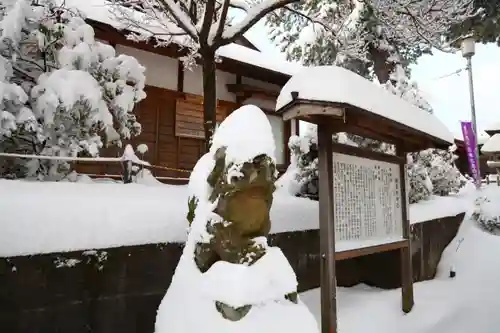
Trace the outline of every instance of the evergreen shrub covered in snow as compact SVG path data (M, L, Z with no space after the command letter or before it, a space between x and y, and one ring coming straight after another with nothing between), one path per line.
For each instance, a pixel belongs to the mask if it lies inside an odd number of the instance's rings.
M135 104L145 98L144 87L145 82L144 69L132 56L116 55L113 47L95 40L93 28L75 13L57 5L54 0L44 0L36 2L25 0L5 0L0 8L0 102L0 152L58 156L97 156L104 144L121 144L120 140L129 138L140 133L141 128L133 112ZM0 164L0 176L55 176L68 169L68 165L55 161L42 162L24 159Z
M456 149L456 145L452 145L448 150L430 149L422 151L417 154L416 162L424 166L432 184L432 193L441 196L446 196L453 193L456 193L466 184L460 172L456 166L454 161L458 158L454 153Z
M295 174L291 181L296 182L297 186L293 187L299 189L300 196L309 197L318 201L318 160L317 137L317 128L314 126L310 126L303 136L294 136L290 137L288 145L291 152L291 163L293 167L293 171ZM349 145L357 146L357 144L344 133L339 133L332 136L332 141Z
M500 199L498 196L493 198L483 196L476 199L473 213L472 217L482 228L491 233L500 234L500 207L498 199Z
M410 188L408 197L410 203L415 203L424 200L428 199L432 195L433 187L429 175L425 166L417 160L414 159L412 155L418 155L416 154L408 154L408 165L407 170Z

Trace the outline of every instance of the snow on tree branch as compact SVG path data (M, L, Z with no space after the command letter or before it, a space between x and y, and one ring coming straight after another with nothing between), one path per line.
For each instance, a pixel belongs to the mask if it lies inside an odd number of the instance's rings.
M397 65L395 71L390 75L390 80L385 83L385 88L395 95L420 108L430 113L433 113L433 108L423 96L416 82L411 82L401 65Z
M233 41L244 34L247 31L259 21L267 15L275 10L285 7L287 5L299 0L265 0L247 9L245 18L240 22L232 26L228 27L222 37L223 37L224 43L227 44Z
M95 40L93 28L73 12L61 6L59 1L39 0L35 4L28 0L4 0L0 10L0 152L56 156L97 156L104 144L120 144L120 139L127 139L140 133L141 127L133 113L135 105L145 97L144 87L145 83L144 68L132 57L124 55L116 56L114 48ZM0 172L16 176L36 175L55 176L68 166L56 161L44 161L32 160L19 162L14 160L9 166L1 161ZM109 141L113 131L116 135Z
M213 53L217 48L231 43L240 37L262 18L273 11L299 0L264 0L260 1L230 0L181 0L177 1L171 0L109 0L110 10L119 23L121 28L131 31L129 38L136 41L143 41L153 39L158 46L166 46L173 43L188 50L188 54L183 59L189 65L194 64L194 59L200 55L200 50L209 50ZM230 11L236 9L245 11L245 17L237 23Z
M382 66L387 62L391 63L389 73L397 62L403 64L405 68L423 53L429 53L433 47L442 50L453 50L444 40L450 27L478 14L474 10L472 0L444 0L424 1L402 0L345 0L329 1L325 0L313 1L308 0L297 4L292 4L278 10L268 17L267 23L270 27L272 39L287 55L289 59L302 61L306 65L334 64L346 67L364 76L369 76L368 67ZM378 72L379 80L385 83L389 78L389 74Z

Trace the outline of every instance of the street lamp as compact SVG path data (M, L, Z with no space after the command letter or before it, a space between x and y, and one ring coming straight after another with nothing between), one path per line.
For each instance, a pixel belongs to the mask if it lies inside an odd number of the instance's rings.
M475 180L476 184L476 188L479 189L481 185L480 172L479 154L479 150L477 146L478 142L477 120L476 119L475 104L473 82L472 68L472 64L471 60L475 53L475 39L472 35L466 37L462 39L461 46L462 55L467 61L467 67L469 82L470 103L472 123L476 144L475 148L476 159L477 175Z

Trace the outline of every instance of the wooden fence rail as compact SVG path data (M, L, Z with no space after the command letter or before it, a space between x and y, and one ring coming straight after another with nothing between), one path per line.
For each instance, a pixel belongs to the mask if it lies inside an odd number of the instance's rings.
M122 166L122 172L120 176L124 184L132 183L134 175L135 176L144 169L153 169L173 171L184 173L188 175L192 172L189 170L181 169L155 165L151 165L149 162L139 159L135 154L125 153L120 157L82 157L60 156L54 156L34 155L10 153L0 153L0 158L20 158L27 159L50 160L63 161L75 163L76 162L86 163L121 164ZM115 175L111 176L115 178ZM126 147L125 151L127 151Z

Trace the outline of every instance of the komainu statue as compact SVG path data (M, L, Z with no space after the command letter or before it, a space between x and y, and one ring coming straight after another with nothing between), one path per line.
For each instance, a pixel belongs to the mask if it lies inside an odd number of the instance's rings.
M271 229L271 220L270 216L277 173L274 157L274 142L270 125L264 113L255 106L245 106L231 114L220 126L214 136L212 150L199 160L190 178L187 220L189 224L188 239L171 285L158 311L155 333L191 333L203 331L222 333L273 333L282 331L308 333L317 333L317 324L308 310L300 301L296 292L297 282L296 277L286 258L278 247L269 247L267 238ZM200 318L208 321L203 325Z

